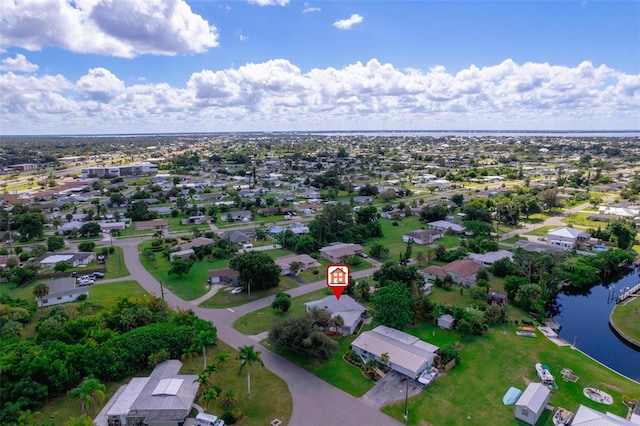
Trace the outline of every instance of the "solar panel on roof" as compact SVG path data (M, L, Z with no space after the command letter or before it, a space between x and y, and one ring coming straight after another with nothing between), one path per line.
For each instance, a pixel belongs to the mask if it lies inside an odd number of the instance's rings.
M166 378L168 379L163 379L159 381L151 395L177 395L178 392L184 380L175 378Z

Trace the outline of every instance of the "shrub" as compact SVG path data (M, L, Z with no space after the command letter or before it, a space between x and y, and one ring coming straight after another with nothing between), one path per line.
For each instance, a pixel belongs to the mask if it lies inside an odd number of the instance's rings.
M76 299L76 301L83 301L87 300L88 297L87 294L80 294Z

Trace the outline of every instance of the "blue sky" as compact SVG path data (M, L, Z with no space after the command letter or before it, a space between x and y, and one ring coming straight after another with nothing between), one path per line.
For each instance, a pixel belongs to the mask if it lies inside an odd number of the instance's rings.
M640 1L321 1L255 0L245 1L135 0L20 1L0 3L0 130L3 134L151 132L344 129L640 129Z

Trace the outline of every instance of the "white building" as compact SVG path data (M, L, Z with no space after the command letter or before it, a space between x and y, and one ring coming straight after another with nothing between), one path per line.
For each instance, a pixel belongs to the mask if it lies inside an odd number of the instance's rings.
M550 395L550 391L546 386L541 383L530 383L515 404L515 417L531 425L535 425L547 405Z
M633 426L640 425L640 416L636 414L632 414L630 421L624 418L616 415L609 412L605 413L600 412L582 405L580 405L571 423L572 426L590 426L594 425L601 426Z
M36 298L37 305L40 307L50 306L63 303L74 302L81 294L89 295L89 291L88 287L76 287L76 278L61 278L59 279L44 283L49 287L49 293L40 300Z
M559 228L555 228L548 231L546 235L548 245L557 246L567 250L575 248L580 243L588 241L590 237L590 234L582 232L570 227L563 227Z
M389 360L386 364L393 370L410 377L415 378L421 374L427 366L431 366L440 348L401 331L381 325L370 331L364 332L353 341L352 348L365 362L372 359L385 364L380 357L384 354L388 355Z
M333 295L319 300L305 303L306 309L307 312L314 308L326 309L332 314L332 318L339 316L343 319L344 326L338 331L343 335L349 335L353 334L362 321L366 312L366 308L355 301L354 299L347 295L342 295L338 301Z

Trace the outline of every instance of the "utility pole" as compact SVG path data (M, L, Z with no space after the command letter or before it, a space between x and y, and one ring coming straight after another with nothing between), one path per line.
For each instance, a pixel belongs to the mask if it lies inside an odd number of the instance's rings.
M161 298L163 302L165 301L164 294L164 290L163 286L162 281L159 281L161 293Z

